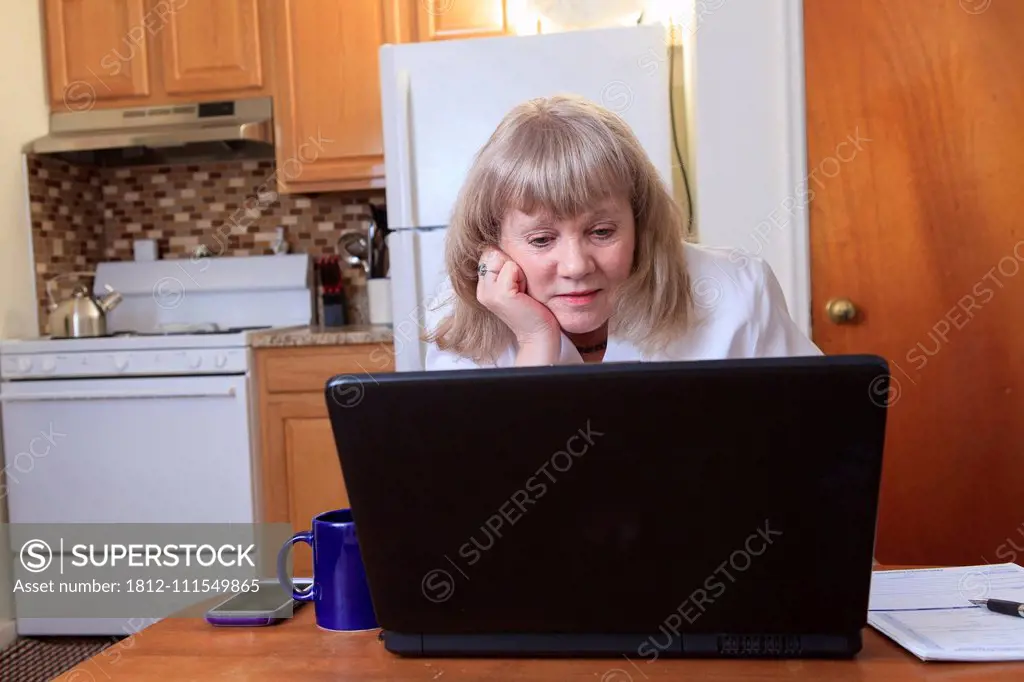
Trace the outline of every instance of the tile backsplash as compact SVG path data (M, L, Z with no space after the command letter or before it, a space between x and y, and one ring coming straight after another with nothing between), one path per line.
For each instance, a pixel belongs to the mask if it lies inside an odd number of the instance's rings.
M46 282L56 276L91 270L102 256L102 244L104 240L102 215L99 205L99 179L93 169L74 166L64 163L56 163L44 158L28 157L29 192L36 287L40 309L40 333L46 334L45 325L48 317ZM63 277L55 282L54 295L59 299L68 296L75 281L73 277Z
M370 204L384 205L384 190L310 195L277 194L274 180L275 166L272 161L217 162L192 165L115 168L75 166L49 156L28 156L27 167L41 333L46 334L46 281L54 276L92 270L100 260L132 260L134 239L155 239L161 259L188 258L203 246L214 256L237 256L271 254L278 226L283 227L291 252L317 256L337 254L337 239L345 227L366 227L371 217ZM351 323L365 323L365 275L361 269L349 268L344 273ZM60 297L69 296L75 277L62 277L54 291Z

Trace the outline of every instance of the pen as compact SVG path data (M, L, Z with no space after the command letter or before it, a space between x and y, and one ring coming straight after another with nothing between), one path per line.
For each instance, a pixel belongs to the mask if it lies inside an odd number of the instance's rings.
M991 611L1005 615L1016 616L1024 618L1024 604L1011 601L996 599L969 599L973 604L986 607Z

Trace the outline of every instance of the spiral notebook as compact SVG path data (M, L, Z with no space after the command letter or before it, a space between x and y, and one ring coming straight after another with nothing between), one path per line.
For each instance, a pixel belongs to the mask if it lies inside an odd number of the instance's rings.
M924 661L1003 661L1024 660L1024 618L1002 615L971 604L970 599L996 598L1024 602L1024 568L1013 563L943 568L875 571L872 577L868 618L870 625Z

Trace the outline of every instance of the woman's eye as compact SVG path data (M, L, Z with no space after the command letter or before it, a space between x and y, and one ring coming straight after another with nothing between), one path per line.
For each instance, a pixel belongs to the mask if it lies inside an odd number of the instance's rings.
M550 242L550 238L546 237L537 237L529 240L529 245L536 247L542 247L547 246Z
M609 227L603 228L598 228L593 231L594 235L601 239L606 239L611 237L614 233L614 229Z

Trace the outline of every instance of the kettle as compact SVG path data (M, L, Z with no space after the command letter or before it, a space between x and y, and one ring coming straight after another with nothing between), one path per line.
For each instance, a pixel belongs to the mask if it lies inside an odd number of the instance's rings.
M47 281L47 293L50 300L48 326L52 338L77 338L103 336L107 335L106 315L122 301L122 296L109 285L105 285L108 294L97 299L91 296L87 287L83 284L79 283L74 286L71 298L56 303L53 295L52 286L58 276Z

